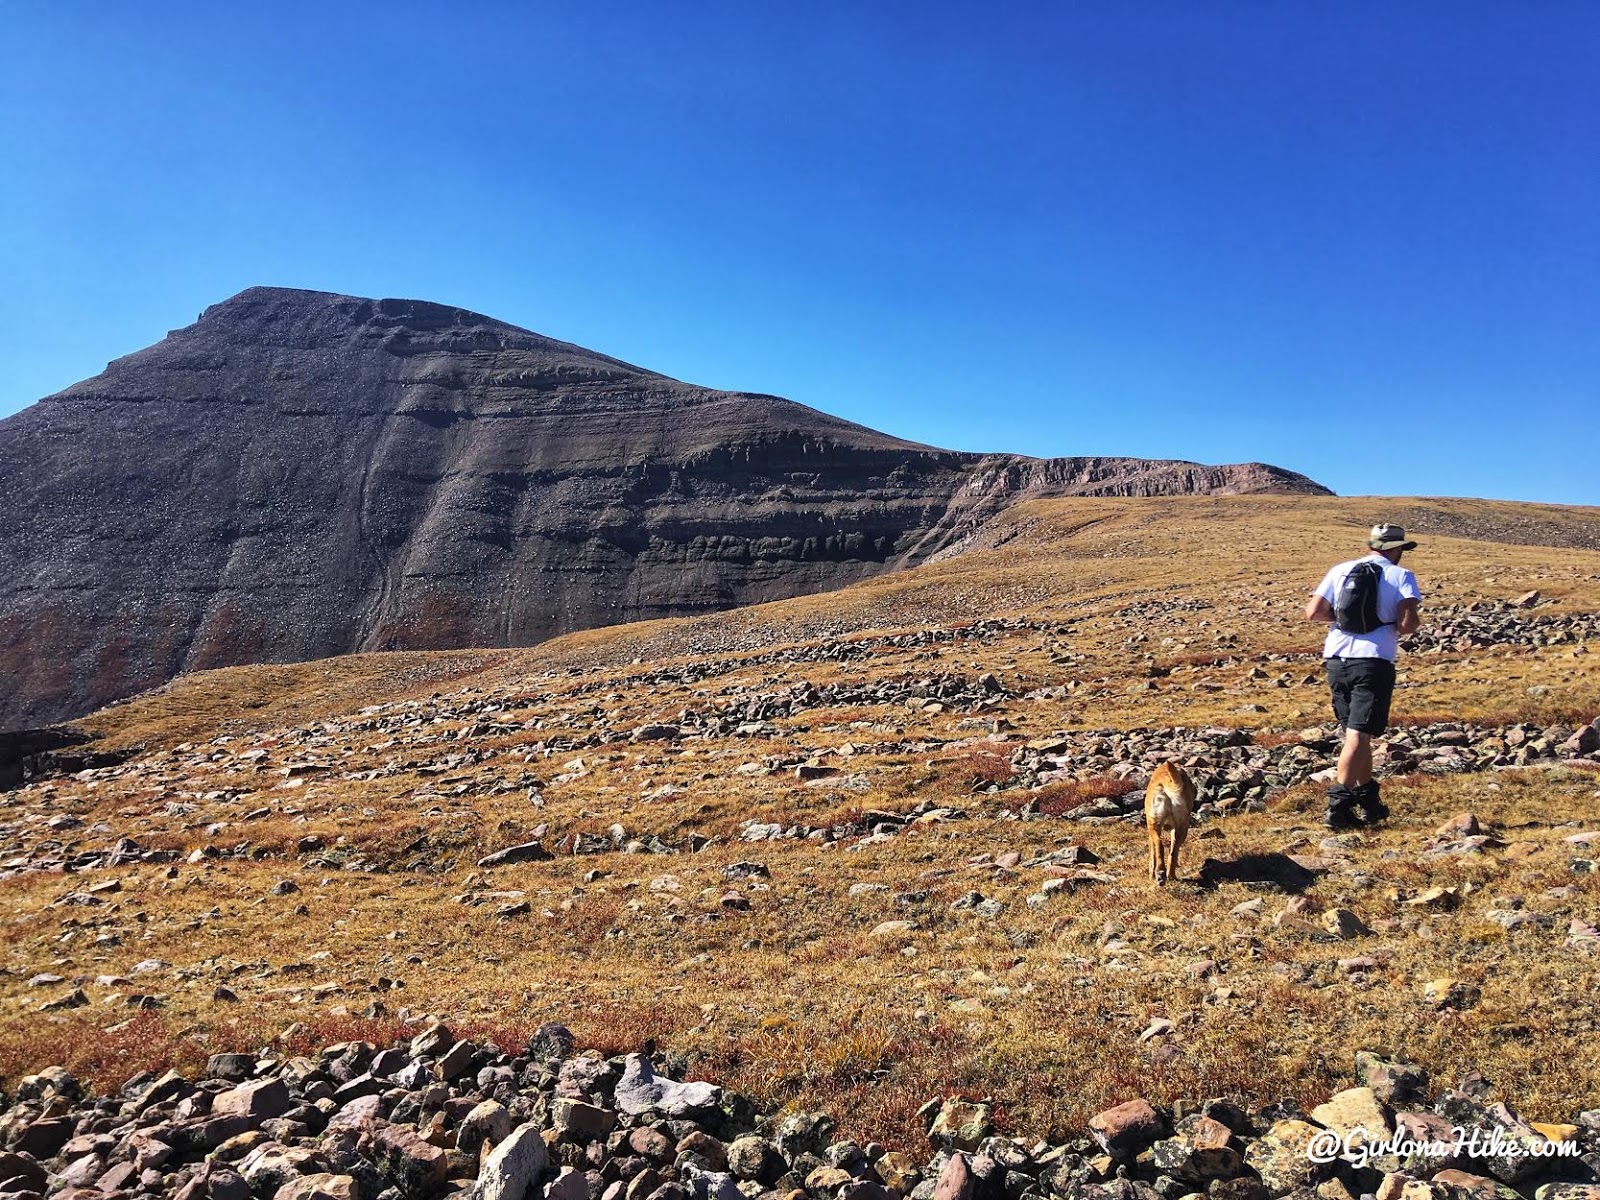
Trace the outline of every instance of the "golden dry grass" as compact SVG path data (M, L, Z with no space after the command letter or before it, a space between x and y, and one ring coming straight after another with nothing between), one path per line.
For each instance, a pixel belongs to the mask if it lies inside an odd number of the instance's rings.
M1600 880L1571 869L1566 833L1600 827L1600 777L1574 768L1401 780L1385 789L1397 816L1387 829L1324 851L1310 786L1286 792L1265 812L1222 819L1189 844L1186 875L1204 858L1289 851L1349 859L1310 889L1314 908L1349 906L1376 932L1337 943L1271 919L1288 898L1266 894L1263 920L1231 916L1247 888L1145 885L1142 828L1014 820L1019 794L972 794L1012 768L966 712L926 713L858 698L770 719L777 735L629 742L632 727L791 688L995 671L1013 695L980 718L1007 722L1012 740L1063 730L1243 724L1264 744L1327 717L1305 597L1328 564L1355 551L1366 525L1401 513L1422 545L1413 561L1433 611L1540 589L1546 614L1594 609L1600 551L1491 540L1581 543L1600 527L1595 511L1474 502L1245 497L1189 500L1076 500L1025 505L964 555L834 593L703 618L593 631L527 650L381 656L204 673L86 720L108 743L148 747L131 767L0 797L0 818L19 831L31 815L78 814L77 845L107 845L115 834L184 851L246 843L269 856L11 877L0 950L0 1074L63 1059L110 1085L136 1068L264 1041L297 1020L315 1037L391 1036L403 1007L510 1040L546 1019L566 1020L585 1042L621 1051L652 1035L711 1074L770 1100L828 1106L855 1136L911 1147L912 1111L931 1095L958 1091L994 1096L1010 1129L1061 1133L1107 1102L1220 1094L1313 1100L1347 1081L1356 1049L1407 1053L1445 1078L1480 1067L1528 1117L1561 1120L1600 1094L1600 1068L1573 1050L1596 1037L1597 961L1563 945L1570 917L1600 922ZM1600 713L1596 646L1415 654L1405 661L1397 717L1503 722ZM928 801L959 806L969 815L868 846L734 840L746 819L822 825ZM592 854L484 872L475 860L544 826L545 845L619 823L629 838L716 839L698 855ZM1039 853L1071 840L1090 845L1114 879L1028 906L1043 872L991 866L1001 852ZM1459 859L1421 859L1434 827L1466 808L1528 846ZM37 972L82 981L92 1007L41 1016ZM888 645L843 663L815 655L840 641L934 630L945 640ZM1441 1013L1423 1001L1422 985L1441 975L1479 987L1475 1006ZM799 782L787 766L812 758L840 766L866 789ZM1486 915L1512 896L1554 924L1506 931ZM1437 913L1402 901L1435 884L1461 888L1461 907ZM971 889L1007 905L993 920L950 909ZM97 907L56 903L107 878L121 887ZM722 869L755 858L771 878L729 881ZM521 891L530 913L497 917L507 898L472 899ZM162 1008L135 1016L128 995L159 992ZM1381 964L1353 977L1337 961L1357 954ZM1070 688L1061 699L1020 699L1041 686ZM973 620L1024 620L974 637ZM327 844L325 858L296 850L308 835ZM874 937L877 925L904 918L915 928ZM289 777L290 764L314 760L330 769ZM1138 1040L1157 1015L1175 1032ZM172 964L148 975L129 974L145 958Z

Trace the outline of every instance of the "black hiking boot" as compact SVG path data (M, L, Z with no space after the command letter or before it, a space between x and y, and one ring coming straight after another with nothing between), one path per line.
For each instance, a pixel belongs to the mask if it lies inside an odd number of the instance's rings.
M1359 808L1362 822L1369 826L1375 825L1387 819L1390 815L1390 810L1381 800L1378 781L1374 778L1353 791L1355 805Z
M1343 831L1359 828L1362 823L1353 810L1357 797L1355 792L1341 784L1337 784L1327 791L1327 807L1323 822L1327 828L1334 831Z

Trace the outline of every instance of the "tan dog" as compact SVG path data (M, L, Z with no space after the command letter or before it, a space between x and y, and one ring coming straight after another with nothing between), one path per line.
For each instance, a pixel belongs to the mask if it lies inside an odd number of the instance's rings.
M1147 787L1144 809L1150 848L1149 867L1152 881L1159 886L1177 876L1179 852L1187 836L1197 792L1196 784L1182 766L1175 762L1165 762L1156 769Z

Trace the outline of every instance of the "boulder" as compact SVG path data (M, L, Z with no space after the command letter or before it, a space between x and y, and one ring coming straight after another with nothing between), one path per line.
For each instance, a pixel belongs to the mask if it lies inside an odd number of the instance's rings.
M618 1109L631 1115L653 1108L668 1116L686 1117L715 1110L721 1102L722 1088L703 1082L680 1083L657 1076L650 1061L641 1054L628 1055L622 1079L616 1085L615 1098Z
M1315 1126L1297 1119L1283 1119L1274 1123L1266 1132L1247 1147L1244 1157L1246 1164L1255 1170L1270 1193L1277 1198L1299 1189L1309 1188L1326 1173L1326 1166L1312 1157L1312 1147L1320 1132Z
M1434 1174L1431 1181L1435 1187L1442 1191L1447 1200L1520 1200L1519 1193L1512 1187L1495 1179L1457 1169L1445 1169Z
M281 1078L273 1077L242 1084L215 1097L211 1111L214 1116L236 1115L260 1119L280 1117L292 1107L294 1103L288 1088Z
M723 1171L708 1171L686 1164L680 1167L680 1182L688 1188L694 1200L746 1200L733 1176Z
M1233 1132L1220 1122L1204 1115L1186 1121L1173 1137L1157 1141L1153 1148L1154 1162L1158 1169L1182 1181L1202 1187L1214 1180L1233 1178L1243 1172L1243 1160L1233 1145Z
M1089 1121L1089 1132L1107 1154L1119 1159L1130 1159L1150 1146L1165 1133L1164 1122L1149 1103L1142 1099L1135 1099L1098 1113Z
M539 842L529 842L512 846L493 852L477 861L477 867L488 868L530 862L552 860L555 856Z
M1371 1090L1378 1100L1386 1104L1402 1103L1421 1098L1427 1090L1429 1076L1422 1068L1396 1060L1387 1059L1368 1051L1358 1051L1355 1060L1355 1071L1358 1082Z
M992 1111L990 1105L955 1097L946 1100L938 1111L928 1132L929 1139L937 1145L960 1150L975 1151L983 1140L993 1134Z
M512 1130L483 1161L473 1191L473 1200L523 1200L547 1168L549 1161L547 1149L538 1124L530 1122Z
M365 1193L359 1181L351 1176L323 1172L299 1177L283 1185L273 1196L273 1200L365 1200Z
M415 1200L426 1200L449 1175L450 1159L446 1151L429 1143L414 1130L406 1126L386 1125L377 1130L372 1142L373 1156L384 1175L390 1179L403 1196Z
M0 1184L13 1184L4 1191L26 1191L44 1192L47 1181L47 1175L43 1167L31 1157L13 1152L0 1152Z
M98 1153L89 1152L81 1155L70 1162L60 1171L60 1179L69 1187L79 1187L86 1188L92 1186L105 1171L105 1162Z
M455 1041L452 1032L441 1023L433 1023L412 1039L409 1045L410 1057L432 1057L444 1053Z
M1325 911L1321 918L1322 928L1343 941L1371 935L1372 931L1351 909L1336 907Z
M116 1164L99 1176L93 1185L97 1190L108 1193L115 1192L138 1190L141 1174L140 1168L131 1160Z
M512 1119L509 1110L497 1101L485 1100L471 1109L457 1128L455 1142L456 1148L466 1154L479 1155L487 1151L509 1134L512 1127Z
M451 1045L440 1058L437 1067L438 1077L447 1082L453 1082L468 1074L477 1055L477 1047L469 1041L461 1040Z
M1392 1116L1370 1087L1357 1087L1338 1092L1324 1103L1314 1108L1311 1115L1316 1122L1344 1137L1347 1145L1354 1145L1358 1141L1372 1143L1384 1140L1393 1132Z
M821 1153L825 1148L835 1128L835 1122L825 1114L810 1112L798 1112L786 1116L779 1122L774 1135L774 1140L782 1152L791 1159L802 1153Z
M1464 1132L1467 1139L1465 1147L1476 1169L1485 1171L1501 1183L1516 1184L1538 1173L1549 1160L1539 1155L1546 1145L1546 1139L1503 1104L1485 1105L1461 1091L1449 1091L1440 1097L1434 1108L1439 1116Z
M316 1173L325 1170L327 1164L318 1152L305 1147L290 1147L273 1142L264 1144L246 1156L238 1165L238 1172L251 1191L260 1196L272 1196L286 1184L303 1175Z
M938 1176L932 1194L932 1200L973 1200L975 1189L975 1180L967 1160L962 1153L952 1154Z
M1403 1173L1389 1173L1384 1175L1374 1194L1374 1200L1444 1200L1443 1189L1435 1188L1432 1184Z
M55 1157L74 1133L74 1123L66 1118L44 1117L31 1121L12 1138L8 1148L19 1153L27 1154L35 1159L45 1159Z
M1600 730L1592 725L1584 725L1562 744L1562 751L1570 755L1579 756L1590 755L1600 750Z
M207 1062L206 1075L214 1079L222 1079L237 1083L245 1082L254 1074L256 1063L255 1055L234 1053L221 1053L210 1056Z
M84 1097L81 1083L62 1066L52 1065L34 1074L22 1077L17 1083L14 1099L19 1102L39 1101L58 1098L74 1104Z
M701 1130L697 1129L682 1137L675 1147L681 1164L686 1161L693 1162L704 1170L720 1173L727 1171L727 1147L720 1141Z
M856 1179L840 1188L837 1193L837 1200L900 1200L898 1193L893 1192L881 1183L871 1180Z
M565 1139L578 1142L589 1142L604 1138L615 1127L617 1116L615 1112L576 1099L562 1098L555 1101L552 1113L553 1128Z
M728 1168L737 1179L754 1181L770 1187L783 1175L788 1168L783 1156L776 1145L765 1139L753 1135L734 1140L728 1147L726 1155Z
M1241 1176L1231 1179L1219 1180L1211 1184L1209 1191L1210 1200L1271 1200L1271 1192L1261 1181L1249 1176ZM1314 1193L1307 1192L1297 1194L1292 1200L1309 1200ZM1330 1200L1330 1198L1318 1196L1316 1200ZM1342 1200L1336 1197L1331 1200Z
M571 1167L562 1167L556 1177L545 1187L544 1200L589 1200L589 1187L587 1175Z
M885 1152L873 1165L875 1172L885 1185L903 1196L909 1195L922 1179L921 1171L909 1155L896 1151Z
M673 1157L675 1150L674 1143L660 1132L647 1126L632 1129L628 1135L626 1146L634 1154L655 1163L665 1163Z

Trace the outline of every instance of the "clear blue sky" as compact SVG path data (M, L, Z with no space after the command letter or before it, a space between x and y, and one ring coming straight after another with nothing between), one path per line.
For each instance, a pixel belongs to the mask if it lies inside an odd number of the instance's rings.
M454 302L703 385L777 393L891 432L955 449L1273 461L1349 494L1442 494L1600 504L1600 3L1421 2L755 3L183 4L0 0L0 416L88 375L254 283Z

